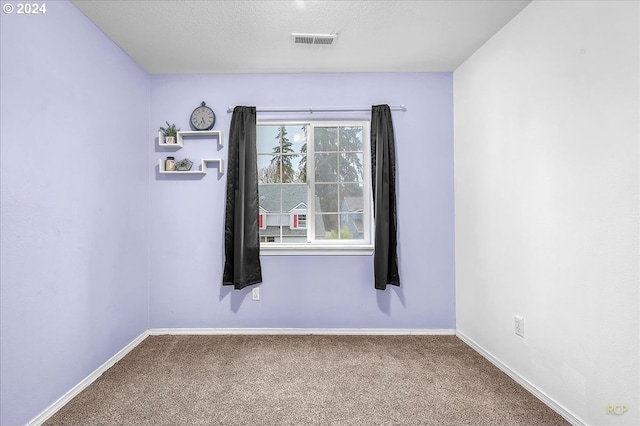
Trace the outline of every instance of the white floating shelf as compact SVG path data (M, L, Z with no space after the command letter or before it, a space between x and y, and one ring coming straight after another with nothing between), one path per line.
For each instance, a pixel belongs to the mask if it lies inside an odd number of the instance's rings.
M165 143L165 138L164 134L160 130L158 140L158 144L160 147L167 148L179 149L183 147L185 137L189 137L196 136L194 137L209 136L217 136L219 146L222 147L224 146L223 138L223 134L221 130L210 130L206 131L177 131L176 143Z
M177 131L176 143L169 144L165 142L165 137L162 132L159 132L158 143L160 147L177 150L183 147L184 138L199 139L209 139L209 137L213 137L217 138L217 142L220 147L224 147L223 140L223 135L221 130L210 130L206 131ZM182 175L203 175L207 173L208 163L218 163L219 174L224 174L224 163L222 159L201 159L200 170L178 171L167 171L165 168L165 160L159 158L159 172L163 174Z
M195 137L206 136L217 136L219 146L222 147L224 146L223 139L222 131L218 130L209 130L207 131L181 131L177 132L177 145L183 147L183 139L186 137L197 136Z
M218 163L218 169L220 174L224 174L225 173L224 166L224 160L222 159L203 159L201 160L202 164L202 169L206 171L207 163Z
M178 171L179 170L171 171L167 171L165 168L165 160L159 158L159 172L163 174L169 174L173 175L184 174L199 175L203 175L207 173L207 163L218 163L219 173L224 175L224 163L223 159L202 159L201 161L200 170Z

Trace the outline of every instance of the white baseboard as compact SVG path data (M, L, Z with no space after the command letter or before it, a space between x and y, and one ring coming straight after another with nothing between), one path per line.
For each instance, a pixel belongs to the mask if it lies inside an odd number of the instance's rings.
M458 330L455 335L458 337L473 349L485 358L495 366L514 380L528 391L535 396L574 426L586 426L586 423L580 419L544 392L538 388L526 379L518 374L473 340Z
M27 423L27 426L40 426L65 405L103 374L107 370L126 355L145 339L149 336L149 331L147 330L140 335L122 349L75 386L37 416Z
M361 328L153 328L149 330L149 335L455 335L455 329L383 329Z

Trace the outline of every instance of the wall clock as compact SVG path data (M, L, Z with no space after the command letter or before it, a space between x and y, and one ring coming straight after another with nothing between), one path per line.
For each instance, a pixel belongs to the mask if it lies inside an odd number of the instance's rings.
M211 130L215 123L215 114L211 108L207 106L204 101L192 112L190 120L191 124L195 130Z

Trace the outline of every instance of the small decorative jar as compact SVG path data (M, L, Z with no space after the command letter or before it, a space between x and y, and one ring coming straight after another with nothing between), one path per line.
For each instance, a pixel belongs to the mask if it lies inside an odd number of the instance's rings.
M173 157L167 157L165 163L165 171L175 171L176 167L175 166L175 158Z

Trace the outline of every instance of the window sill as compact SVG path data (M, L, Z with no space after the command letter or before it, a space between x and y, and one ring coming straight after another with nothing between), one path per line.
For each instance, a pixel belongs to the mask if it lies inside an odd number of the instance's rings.
M371 256L374 252L374 245L312 245L294 244L286 245L282 244L272 245L263 242L260 247L260 254L264 256L349 256L353 255L358 256Z

